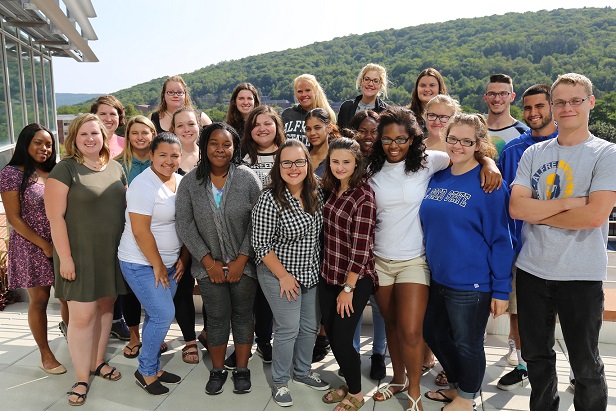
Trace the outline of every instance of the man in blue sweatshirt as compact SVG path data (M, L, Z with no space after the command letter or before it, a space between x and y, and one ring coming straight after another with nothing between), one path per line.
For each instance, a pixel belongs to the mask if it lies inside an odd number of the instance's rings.
M591 135L588 128L590 112L596 104L591 81L583 75L571 73L559 76L551 88L552 115L558 124L559 133L557 138L531 146L523 154L512 186L510 206L510 217L524 221L522 229L522 246L515 264L517 268L516 283L520 336L523 342L522 355L528 366L528 376L531 386L530 411L557 411L559 407L556 370L555 331L557 314L568 353L569 361L576 379L573 404L576 410L601 411L607 409L608 393L604 365L599 353L598 340L602 322L604 302L603 283L607 273L607 254L608 218L616 202L616 145Z
M537 84L528 88L522 96L524 121L530 127L524 133L508 142L503 149L499 162L499 167L505 181L513 182L518 168L518 164L525 150L534 144L555 138L558 133L557 126L552 117L550 102L550 86L545 84ZM521 355L521 343L519 338L515 281L515 265L513 271L513 280L508 311L510 315L510 350L507 356L507 363L518 367L501 377L496 386L500 389L509 391L519 386L523 386L527 383L528 375L525 362ZM514 220L515 236L517 241L516 256L521 248L521 230L523 221Z

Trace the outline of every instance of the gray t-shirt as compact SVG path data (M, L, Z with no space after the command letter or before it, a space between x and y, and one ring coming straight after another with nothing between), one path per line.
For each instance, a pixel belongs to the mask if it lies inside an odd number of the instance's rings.
M512 185L520 185L532 190L533 198L545 200L575 197L585 197L596 191L616 191L616 145L591 135L586 141L574 146L560 146L557 138L531 146L524 153L520 161L515 180ZM516 266L538 277L549 280L570 281L574 280L599 281L606 279L608 220L601 227L578 230L556 228L546 225L524 223L522 229L522 248L516 262Z

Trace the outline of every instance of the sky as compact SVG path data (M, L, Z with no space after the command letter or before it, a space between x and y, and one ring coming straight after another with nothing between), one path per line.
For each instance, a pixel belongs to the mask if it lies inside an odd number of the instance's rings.
M448 21L463 18L481 17L508 13L580 7L580 0L522 0L510 1L476 0L472 2L452 1L432 3L403 0L369 1L363 0L330 0L300 3L294 1L269 0L91 0L98 16L90 20L99 40L88 43L100 61L95 63L81 63L69 58L54 58L55 93L112 93L156 78L191 72L209 65L273 51L285 50L349 35ZM614 7L614 0L584 0L585 7Z

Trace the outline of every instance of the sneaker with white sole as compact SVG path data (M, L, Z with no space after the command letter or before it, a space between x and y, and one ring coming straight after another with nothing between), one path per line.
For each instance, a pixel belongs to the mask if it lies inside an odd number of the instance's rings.
M497 388L507 391L513 390L519 386L524 387L528 382L528 373L526 369L519 366L506 374L499 380L497 384Z
M283 385L279 386L272 386L272 397L275 403L282 407L286 407L294 405L293 403L290 392L287 385Z
M325 381L321 379L319 374L311 371L308 375L301 377L295 376L293 379L294 382L298 384L307 386L313 389L320 391L327 390L330 388L330 384Z
M517 367L519 364L515 342L513 339L509 339L508 344L509 342L509 351L506 356L506 360L508 364L512 366Z

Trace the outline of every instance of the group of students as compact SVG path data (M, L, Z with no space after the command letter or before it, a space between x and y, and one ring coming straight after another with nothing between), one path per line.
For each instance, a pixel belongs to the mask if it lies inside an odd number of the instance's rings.
M336 405L334 411L357 410L364 404L358 343L355 339L365 306L372 298L374 314L382 316L393 370L392 380L377 389L373 400L386 401L399 392L407 393L410 411L422 411L420 378L434 363L432 351L443 367L449 388L425 393L425 398L446 403L444 411L471 410L485 374L484 332L490 315L496 318L507 311L515 256L527 283L536 276L547 280L535 253L555 241L543 225L572 230L559 213L599 212L592 238L598 244L606 234L602 217L612 197L596 199L593 190L611 193L616 189L604 177L589 189L567 180L573 171L560 162L548 163L568 174L537 177L541 170L525 152L513 184L512 199L493 159L497 152L483 115L461 113L459 104L448 95L441 74L428 68L418 76L410 108L385 105L387 77L384 67L370 63L361 70L356 84L363 94L343 103L337 119L314 75L303 74L294 80L297 105L278 115L273 108L261 105L256 87L244 82L233 91L225 123L212 123L206 115L193 109L185 82L177 75L164 82L159 109L149 117L136 116L127 121L124 141L113 133L123 122L123 106L112 96L99 97L91 113L78 116L70 125L63 159L56 164L56 149L51 132L38 124L28 125L19 136L11 163L0 173L0 189L12 230L9 251L10 288L26 288L30 297L30 326L41 353L41 368L52 375L67 372L47 346L45 309L52 284L60 301L76 380L67 397L70 405L82 405L86 400L92 374L115 382L123 376L104 359L116 297L122 295L122 309L131 333L124 355L139 360L134 379L151 395L164 395L181 377L161 369L160 357L171 322L177 318L186 344L181 353L185 362L199 363L192 292L196 280L203 300L205 325L198 339L209 351L212 363L206 394L221 394L231 368L234 393L249 393L252 388L248 363L255 334L258 354L272 365L272 399L281 406L293 405L289 381L325 392L323 402ZM558 398L544 354L553 348L533 343L538 326L528 317L539 303L526 295L524 319L520 295L520 328L532 386L531 409L558 409ZM603 371L597 348L571 343L570 352L580 353L572 364L577 382L575 408L596 410L601 399L596 386ZM572 111L594 102L590 80L571 73L557 78L545 103L570 114L560 120L579 134ZM347 383L335 389L311 369L318 335L327 340ZM591 136L594 151L585 158L611 168L614 147ZM373 372L384 371L384 342L373 346ZM528 223L518 239L508 209ZM224 360L231 330L235 348L233 356ZM588 332L590 346L597 341L594 329ZM139 331L141 307L145 310L141 337ZM595 403L590 409L583 404L591 395ZM120 154L110 148L125 143ZM583 362L592 357L595 368ZM600 268L600 252L593 249Z

